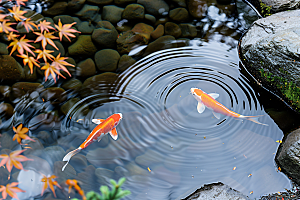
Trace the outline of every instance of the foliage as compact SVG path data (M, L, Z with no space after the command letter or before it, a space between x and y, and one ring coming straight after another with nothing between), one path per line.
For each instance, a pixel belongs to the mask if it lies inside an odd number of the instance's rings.
M24 125L22 124L20 124L17 128L13 127L13 131L16 133L13 138L13 142L15 140L17 140L18 143L21 144L21 141L24 140L29 140L34 142L36 141L32 139L27 135L25 134L27 133L29 129L25 127L21 127Z
M61 186L57 183L58 182L52 179L57 178L55 175L53 175L46 177L44 174L43 177L41 180L42 183L43 181L43 187L42 189L41 196L43 196L44 191L49 187L53 193L55 198L56 196L56 194L54 189L54 185L55 185L61 189Z
M40 67L38 63L42 57L46 67L42 67L41 69L46 71L44 73L46 82L48 77L51 74L56 83L56 76L66 78L60 73L60 69L66 72L70 77L71 75L68 71L65 66L75 66L64 61L68 57L60 57L58 62L51 53L55 51L46 50L47 43L55 48L55 49L59 50L55 44L53 40L59 39L61 42L64 37L71 41L69 37L77 37L73 33L81 33L72 27L76 22L70 24L66 24L62 25L60 18L57 26L56 24L53 25L45 20L37 22L32 21L24 16L28 11L22 9L21 5L26 5L23 3L29 0L11 0L15 5L11 9L7 8L5 11L10 14L0 14L0 33L5 33L8 41L11 41L8 47L12 47L10 54L11 55L16 49L20 55L16 55L23 59L23 64L29 66L31 74L33 70L34 65ZM13 33L18 32L15 28L19 22L26 30L28 34L31 30L37 36L35 40L29 40L25 38L27 34L18 35ZM29 43L34 43L40 42L43 49L34 49L36 48ZM13 22L9 22L12 20L11 15L17 23ZM58 34L59 37L54 36L53 34ZM29 52L32 56L28 56ZM2 1L0 0L0 4ZM34 54L37 53L38 55Z
M19 185L18 184L18 182L12 182L12 183L5 185L7 186L1 185L0 186L0 192L2 192L2 196L1 200L7 198L7 194L13 198L19 199L18 198L18 197L16 193L19 192L27 192L15 186Z
M20 154L26 150L26 149L24 150L16 150L10 153L9 155L5 154L1 154L0 157L2 159L0 163L0 167L5 165L6 163L6 167L9 172L11 172L13 166L14 166L18 169L22 169L23 171L23 165L20 163L22 162L31 160L32 162L32 159L30 159Z
M260 3L261 13L263 17L266 17L271 15L271 6L267 6L267 5L261 2Z
M118 200L132 193L128 190L122 190L121 187L123 183L124 183L126 179L123 177L117 183L113 180L110 180L111 184L113 185L111 190L109 190L108 186L101 186L100 189L102 196L99 194L93 191L88 192L86 196L87 200ZM71 200L79 200L75 198L74 198Z

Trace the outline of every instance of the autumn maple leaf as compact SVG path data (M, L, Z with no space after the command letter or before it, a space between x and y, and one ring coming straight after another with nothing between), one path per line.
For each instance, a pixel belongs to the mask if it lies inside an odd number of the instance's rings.
M41 34L45 29L48 33L50 28L51 29L55 30L55 27L54 29L51 25L50 27L51 22L47 22L45 19L44 21L40 21L40 24L39 22L38 26L41 31Z
M47 63L40 69L45 70L44 75L45 73L45 81L47 81L47 79L50 74L50 72L52 76L55 82L56 82L56 75L54 74L57 74L62 77L65 78L59 71L55 66L51 65L48 63Z
M20 169L24 170L22 165L21 162L27 161L31 160L32 162L32 159L28 159L28 158L20 154L26 150L26 149L24 150L17 150L10 153L9 155L5 154L1 154L0 157L2 159L0 163L0 167L3 166L6 162L6 167L9 172L11 172L13 166L14 166L18 169Z
M12 9L14 10L8 9L9 11L13 16L16 21L23 21L21 20L26 19L26 17L22 16L28 11L22 11L20 10L20 6L18 6L14 5Z
M25 134L27 133L29 129L25 127L22 128L23 125L21 123L17 128L13 127L13 131L16 133L13 138L13 142L15 140L17 140L18 143L21 144L22 139L27 140L34 141L34 142L36 141L32 139L27 135Z
M58 182L52 179L57 178L55 175L53 175L46 177L44 174L43 177L41 180L43 183L44 181L42 190L41 195L42 197L44 192L48 187L49 184L49 186L55 197L56 197L55 191L54 189L54 185L58 186L61 190L61 186L57 183Z
M27 2L29 0L15 0L18 6L22 5L26 6L27 5L23 2Z
M31 21L30 22L30 18L28 18L22 22L21 23L25 28L28 33L29 31L29 29L33 31L34 31L32 27L38 28L37 27L37 25Z
M67 69L68 68L64 67L64 65L66 66L70 66L75 67L75 66L63 60L68 59L68 57L60 57L60 53L53 61L51 64L53 66L57 69L62 69L64 71L71 77L71 75Z
M70 27L73 27L71 26L77 23L75 22L71 24L66 24L62 25L61 20L60 22L60 18L57 26L56 24L55 26L59 32L60 41L62 40L62 36L65 36L71 43L71 41L68 36L73 37L77 37L73 34L71 33L76 33L76 32L80 33L80 32Z
M31 75L33 72L33 64L37 66L38 67L40 67L38 63L37 63L35 58L31 56L28 56L28 54L24 55L26 54L21 54L23 55L16 55L19 57L23 58L23 62L24 66L28 63L28 65L30 69Z
M0 21L3 21L5 17L9 16L6 14L0 14Z
M55 51L43 49L43 50L38 49L33 52L38 53L37 58L37 60L41 58L43 58L45 62L47 62L47 58L51 60L55 58L52 54L49 54Z
M69 194L72 188L73 186L75 190L82 196L83 200L87 200L86 199L84 192L78 184L78 181L75 179L67 179L65 183L69 186L68 191Z
M16 186L20 183L16 182L12 182L12 183L5 185L7 186L0 185L0 192L2 192L2 198L0 199L5 199L7 198L7 194L13 198L19 199L18 198L18 197L16 193L19 192L27 192L17 187L14 186Z
M30 48L35 48L31 45L27 43L30 42L34 42L31 40L25 39L25 35L26 36L25 34L20 40L16 39L13 40L8 47L13 46L12 50L11 51L10 55L17 49L20 54L22 55L24 54L24 50L25 50L35 56L35 55L31 50Z
M9 40L13 40L20 36L20 35L15 34L12 32L10 32L7 36L8 41Z
M18 31L10 27L12 25L17 23L9 23L9 22L7 23L8 20L3 20L2 23L0 21L0 33L4 32L8 34L8 33L13 31L17 32Z
M55 33L53 31L52 33L44 31L44 33L34 32L37 36L38 34L38 36L35 41L36 42L42 41L42 46L45 50L45 48L47 44L48 43L56 49L59 50L56 46L52 39L57 39L59 38L52 35L53 34Z

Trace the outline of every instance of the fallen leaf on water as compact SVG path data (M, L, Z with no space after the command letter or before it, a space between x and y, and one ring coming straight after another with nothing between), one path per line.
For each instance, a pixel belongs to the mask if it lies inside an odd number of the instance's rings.
M248 177L251 177L252 175L253 174L249 174Z
M30 159L20 154L26 150L26 149L22 150L16 150L10 153L9 155L5 154L1 154L0 157L2 159L0 163L0 167L5 165L6 163L6 167L9 172L11 172L13 166L14 166L18 169L20 169L24 170L22 165L21 162L27 161L31 160L32 162L32 159Z
M236 170L236 167L234 167L233 170Z
M67 179L65 183L69 186L68 191L69 194L73 186L75 190L82 196L83 200L87 200L86 199L84 192L80 186L78 185L78 181L75 179Z
M281 171L281 167L278 167L278 170Z
M57 181L51 179L58 178L54 175L53 175L46 177L44 174L43 177L41 180L41 182L45 182L43 184L42 193L41 191L41 196L43 196L44 191L48 188L48 184L49 186L55 197L56 197L55 191L54 189L54 185L55 185L61 189L61 187L57 182Z
M13 198L19 199L18 198L18 197L16 193L17 192L27 192L17 187L14 187L18 185L18 182L13 182L9 184L8 183L5 187L4 185L0 185L0 192L2 192L2 198L0 199L6 199L7 195L7 194Z
M253 191L251 191L250 194L253 194Z
M147 168L150 173L151 171L151 169L149 167Z

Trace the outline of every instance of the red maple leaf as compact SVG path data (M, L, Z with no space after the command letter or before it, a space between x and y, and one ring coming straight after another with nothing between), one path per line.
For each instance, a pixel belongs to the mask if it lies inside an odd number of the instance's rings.
M55 191L54 189L54 185L55 185L61 189L61 186L57 183L58 182L52 179L57 178L55 175L53 175L46 177L44 174L43 177L41 180L43 183L44 181L42 190L41 195L42 197L44 192L48 187L49 184L49 186L55 197L56 197Z
M68 36L73 37L77 37L73 34L71 33L76 33L76 32L80 33L80 32L70 27L73 27L71 26L77 23L75 22L71 24L66 24L62 25L61 20L60 22L60 18L57 26L56 24L55 26L59 32L60 41L62 40L62 36L65 36L71 43L71 41Z
M10 153L9 155L5 154L1 154L0 157L2 159L0 163L0 167L6 164L6 167L9 172L11 172L13 166L14 166L18 169L20 169L24 170L22 165L21 162L27 161L31 160L32 162L32 159L28 159L28 158L20 154L26 150L26 149L24 150L16 150Z
M18 197L16 193L19 192L27 192L17 187L14 186L16 186L20 183L16 182L12 182L12 183L5 185L7 186L0 185L0 192L2 192L2 198L0 199L5 199L7 198L7 194L13 198L19 199L18 198Z

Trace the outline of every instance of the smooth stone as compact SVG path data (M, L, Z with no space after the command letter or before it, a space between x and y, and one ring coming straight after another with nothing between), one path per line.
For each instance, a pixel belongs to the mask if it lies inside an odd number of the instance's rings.
M44 159L51 165L49 166L53 166L56 161L61 161L66 153L64 149L62 147L58 146L49 146L51 147L47 147L43 149L43 154L42 152L43 158Z
M119 59L120 59L120 55L119 54L116 50L108 49L98 51L95 55L95 62L98 69L98 70L106 72L112 72L116 71Z
M60 15L53 17L53 20L55 24L58 24L59 20L61 21L62 25L67 24L71 24L75 21L74 20L71 16L67 15Z
M155 40L164 35L164 27L161 23L160 25L158 25L154 31L150 34L152 39L154 39Z
M3 134L3 131L0 138L1 148L4 149L11 149L13 141L12 140L12 136L9 134L4 132Z
M172 0L170 1L180 7L187 7L186 2L185 0Z
M76 16L83 20L92 21L95 19L96 19L97 15L99 12L100 8L98 6L94 6L86 4L85 3L83 7L82 8L82 9L75 13L75 17Z
M81 100L78 98L72 98L70 99L60 107L61 112L65 115L67 115L67 114L72 107L79 101Z
M78 25L78 31L82 32L80 33L86 35L91 35L93 32L95 28L94 25L89 23L90 22L84 21L79 24Z
M28 124L28 128L29 126L31 131L35 130L39 131L47 129L45 130L48 130L59 129L61 125L61 121L59 118L57 113L55 112L50 112L46 113L43 113L36 116L30 119L29 123ZM53 138L56 140L57 140L57 138Z
M45 102L48 101L53 105L59 104L66 100L67 98L67 94L64 89L57 87L49 87L51 88L46 88L44 92L42 92L41 96L44 100Z
M145 14L144 20L148 23L154 25L156 23L156 19L153 15L147 14Z
M109 21L114 24L115 24L121 20L122 18L122 14L124 10L124 8L122 8L112 5L107 5L109 6L104 6L103 9L102 14L101 16L103 20L105 20Z
M87 160L85 156L83 155L78 154L74 156L73 155L72 159L71 159L69 164L74 167L75 170L76 168L76 171L84 171L84 169L88 166L87 164Z
M69 0L68 3L68 10L71 10L73 12L80 10L84 5L84 4L86 0Z
M180 27L176 24L172 22L167 22L165 25L165 35L170 35L175 37L176 38L180 37L182 32L181 31Z
M9 53L8 48L7 50L8 45L4 43L0 43L0 55L8 55Z
M53 165L54 173L58 177L55 179L59 182L62 182L66 180L67 179L75 179L76 177L76 171L72 165L68 164L69 166L66 167L64 171L62 171L62 167L64 166L66 162L62 161L62 158L61 160L55 161Z
M63 83L61 86L65 91L69 93L70 91L72 92L76 92L80 90L82 86L82 82L79 80L75 78L73 78Z
M64 47L60 41L59 40L55 40L54 43L58 49L58 50L51 45L49 44L46 45L46 49L48 50L55 51L51 53L54 57L56 57L60 54L61 57L65 55L65 51Z
M74 56L86 56L90 57L94 55L97 50L97 49L95 45L92 41L92 36L90 35L80 35L78 38L78 40L68 48L69 55Z
M25 78L24 76L24 81L31 82L35 82L37 79L37 68L34 64L33 69L33 70L32 74L28 65L26 65L23 67Z
M96 74L96 70L95 61L94 63L93 59L89 58L87 59L82 61L77 64L76 71L76 76L80 78L85 78L90 77Z
M132 57L125 54L123 55L122 55L119 61L117 71L120 72L126 70L129 66L133 65L136 61L136 60L132 58Z
M181 29L181 37L188 38L195 38L197 35L197 30L196 26L195 26L191 24L179 24L179 26Z
M137 33L132 32L134 31L127 31L118 38L116 42L117 42L117 49L120 54L127 54L132 50L138 46L139 46L143 45L148 44L148 40L146 39L144 35Z
M102 185L107 184L108 184L108 181L106 180L112 179L114 176L114 171L108 169L102 168L98 168L95 170L95 174L97 177L97 182Z
M172 10L169 13L169 17L174 21L179 22L183 22L188 20L189 19L189 15L188 11L184 8L176 8Z
M67 2L57 2L55 3L54 4L54 5L46 10L43 10L43 15L55 16L63 14L67 10L68 4Z
M0 55L0 79L2 82L2 84L9 83L13 83L22 80L24 77L25 76L23 68L21 66L12 56L8 55Z
M145 15L145 11L144 6L143 6L139 4L130 4L126 6L122 15L122 18L130 20L140 20L144 19Z
M200 17L200 19L205 17L206 16L206 12L208 8L207 3L207 1L205 0L189 0L188 3L188 10L190 14L191 16L192 14L192 17L199 19Z
M87 3L90 3L100 5L107 5L113 3L113 0L86 0Z
M218 4L225 5L227 5L231 3L231 0L216 0Z
M8 100L11 92L11 87L9 86L4 85L0 85L0 101L2 101L6 99Z
M167 3L165 1L161 0L137 0L137 3L143 5L148 13L154 15L154 16L158 16L167 15L169 11L169 7Z
M0 103L0 117L3 118L8 119L12 117L14 112L14 109L12 105L8 103Z
M119 5L125 5L126 4L127 5L131 3L136 3L137 0L114 0L114 4Z
M92 39L95 43L103 48L115 48L116 46L116 41L118 37L118 33L114 26L108 21L102 21L98 23L97 24L96 29L94 29L94 30L91 37L92 37Z
M39 83L22 82L18 82L14 84L13 83L11 90L11 96L12 100L19 98L20 98L25 95L29 95L34 92L38 92L40 94L44 91L44 87L43 85Z
M72 65L69 65L65 66L68 71L71 75L71 76L66 72L62 70L60 71L62 75L66 77L67 79L75 76L76 74L76 63L74 59L70 57L67 57L67 59L65 59L66 62Z
M144 23L140 23L136 24L132 30L132 32L137 33L143 35L146 39L148 42L150 39L150 35L153 31L155 29L151 26Z
M173 42L177 40L172 36L163 36L150 43L149 44L144 53L143 56L149 55L150 53L165 49L172 48L176 48L177 46L176 42Z
M292 10L299 9L300 0L292 0L294 1L288 0L254 0L250 2L255 5L260 5L260 3L262 3L267 6L271 8L271 13L275 13L283 11L287 11ZM227 0L223 0L225 1Z

